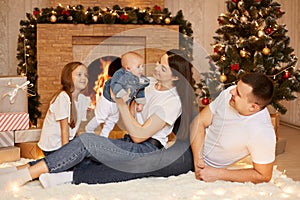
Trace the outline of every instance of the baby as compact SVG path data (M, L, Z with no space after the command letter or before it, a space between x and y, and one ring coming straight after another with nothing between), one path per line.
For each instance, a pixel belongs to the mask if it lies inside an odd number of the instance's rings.
M103 95L99 97L99 98L96 104L95 113L95 117L91 119L89 123L85 127L86 132L94 133L94 130L102 123L104 123L100 136L108 137L111 131L119 119L119 112L116 103L112 99L110 93L110 88L117 98L121 98L128 94L128 91L130 91L129 98L126 103L129 104L133 99L136 103L136 111L141 112L146 101L145 99L144 88L149 85L149 79L144 76L143 58L141 55L134 52L127 52L121 56L121 61L122 67L114 73L112 77L105 83L104 88Z

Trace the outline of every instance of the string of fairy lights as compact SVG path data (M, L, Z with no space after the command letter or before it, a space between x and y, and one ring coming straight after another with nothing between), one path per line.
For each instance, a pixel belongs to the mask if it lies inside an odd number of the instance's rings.
M84 11L82 6L79 5L75 6L68 6L64 7L60 3L57 8L53 8L42 11L37 8L36 7L33 13L35 17L39 18L44 15L49 15L51 16L45 20L49 20L49 22L54 23L61 21L65 21L64 17L66 17L66 21L74 22L74 16L72 16L71 12L78 12L82 13L81 18L91 20L91 23L101 23L101 20L112 20L106 23L112 23L117 18L124 22L128 21L131 13L135 12L148 15L142 20L149 23L164 24L170 24L173 16L171 14L168 10L163 10L158 6L154 6L153 8L141 9L136 7L128 8L122 8L118 6L113 8L114 9L96 7L90 8ZM132 23L140 23L133 20Z

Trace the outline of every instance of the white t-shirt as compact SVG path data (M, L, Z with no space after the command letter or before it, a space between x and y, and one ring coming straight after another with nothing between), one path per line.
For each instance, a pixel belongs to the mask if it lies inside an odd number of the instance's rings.
M204 160L208 165L219 168L228 166L250 154L253 162L260 164L265 164L273 162L275 159L275 152L276 138L273 126L272 125L270 115L266 108L250 116L245 116L241 115L234 109L230 106L229 101L231 97L230 90L236 86L231 86L225 90L209 105L213 115L213 120L211 125L206 129L206 133L203 152Z
M173 126L176 120L181 114L181 102L175 86L171 90L161 91L155 89L155 83L157 82L154 78L150 78L150 85L145 88L145 95L146 103L141 113L137 113L137 119L140 124L143 124L152 114L156 114L160 118L168 124L164 128L156 133L151 137L160 141L164 147L168 141L168 135L172 132Z
M63 91L57 96L55 100L50 106L45 117L41 133L41 136L38 145L42 150L47 151L53 151L58 149L62 146L61 143L61 131L59 119L60 120L67 118L69 123L70 121L71 102L67 93ZM69 140L73 139L79 127L81 122L86 120L87 109L90 103L90 97L85 96L79 93L78 100L79 101L75 101L75 105L77 112L77 118L76 125L72 130L69 126Z

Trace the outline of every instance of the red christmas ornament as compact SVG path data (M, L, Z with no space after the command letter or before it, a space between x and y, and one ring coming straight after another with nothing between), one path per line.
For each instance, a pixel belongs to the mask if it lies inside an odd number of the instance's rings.
M273 30L273 29L269 27L269 29L268 27L265 31L266 34L271 34Z
M220 26L222 24L224 20L222 19L224 18L219 17L217 20Z
M120 17L121 20L126 21L128 18L128 14L122 14Z
M156 11L161 11L161 7L156 5L152 8Z
M237 3L238 0L232 0L232 2Z
M201 103L204 105L208 105L209 103L209 98L205 97L201 100Z
M219 52L219 50L216 46L213 51L214 51L214 53L218 54Z
M283 78L286 79L290 78L290 72L289 71L285 71L283 74Z
M34 10L33 13L33 14L36 18L38 14L39 15L41 12L38 10Z
M256 3L257 1L257 3L262 1L260 0L255 0Z

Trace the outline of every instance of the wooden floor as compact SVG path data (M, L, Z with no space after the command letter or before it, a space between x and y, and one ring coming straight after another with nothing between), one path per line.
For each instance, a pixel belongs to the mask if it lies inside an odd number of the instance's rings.
M291 127L284 125L280 124L278 131L279 138L284 140L285 138L286 142L285 152L276 156L275 166L276 165L277 165L277 169L281 171L286 171L286 175L294 180L299 181L300 181L300 129L291 128Z

